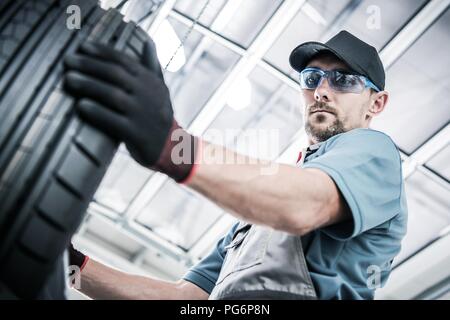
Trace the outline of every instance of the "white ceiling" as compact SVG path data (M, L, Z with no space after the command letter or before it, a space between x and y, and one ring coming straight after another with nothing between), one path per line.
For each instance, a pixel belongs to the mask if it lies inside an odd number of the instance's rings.
M165 78L172 95L176 118L183 126L198 134L212 128L219 130L236 129L236 134L221 142L232 148L251 154L252 150L240 150L235 143L243 133L238 131L248 128L274 129L278 131L281 145L274 158L286 151L283 158L304 145L302 110L294 73L288 64L288 55L295 46L306 41L324 41L341 29L346 29L377 47L387 67L387 90L392 94L386 112L373 122L373 128L389 133L402 152L409 211L409 230L396 264L413 255L437 238L442 230L450 224L450 102L448 98L450 91L450 57L450 18L449 1L435 0L366 0L362 1L338 0L203 0L153 1L154 7L146 0L131 0L121 10L130 18L138 21L151 9L163 2L162 7L142 23L146 27L155 21L150 32L153 36L157 23L166 19L182 41L186 62L178 72L165 71ZM141 168L128 155L123 146L113 162L89 209L87 217L75 240L86 251L111 264L175 280L193 263L207 252L232 224L234 219L203 197L157 174ZM251 86L251 98L248 106L238 111L226 97L234 94L232 83L243 83L247 78ZM379 29L369 27L367 20L374 10L380 10L381 23ZM116 5L121 2L103 0L103 6ZM204 9L197 25L192 23Z

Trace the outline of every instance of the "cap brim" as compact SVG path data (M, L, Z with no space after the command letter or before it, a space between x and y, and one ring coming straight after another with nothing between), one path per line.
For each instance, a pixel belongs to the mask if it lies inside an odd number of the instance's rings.
M312 59L316 55L321 52L330 52L336 56L341 60L352 70L358 73L364 73L359 67L360 66L352 64L344 55L329 47L325 44L317 42L307 42L300 45L293 50L290 55L289 60L291 66L295 71L301 72Z

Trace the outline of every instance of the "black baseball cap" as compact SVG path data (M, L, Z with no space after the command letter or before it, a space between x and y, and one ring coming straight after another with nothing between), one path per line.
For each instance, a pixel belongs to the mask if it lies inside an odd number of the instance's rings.
M331 52L350 67L352 71L364 76L371 80L380 90L384 90L385 86L385 73L383 65L376 49L370 45L356 37L347 31L343 30L325 43L315 42L308 42L301 44L294 49L290 55L289 60L290 64L296 71L301 72L316 54L323 52Z

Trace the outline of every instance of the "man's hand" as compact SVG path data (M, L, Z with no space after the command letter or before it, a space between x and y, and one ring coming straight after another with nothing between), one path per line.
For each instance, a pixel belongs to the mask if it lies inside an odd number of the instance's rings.
M181 128L174 119L169 90L165 84L153 41L149 41L145 43L144 56L142 63L133 59L124 53L119 52L107 46L90 42L83 44L78 52L67 56L65 60L66 72L64 86L67 91L79 99L76 104L76 108L83 119L120 141L124 141L132 157L143 166L165 173L179 182L185 180L189 175L194 165L195 147L198 141ZM172 151L177 142L171 136L177 130L176 140L183 139L189 150L183 150L191 155L182 163L172 160Z

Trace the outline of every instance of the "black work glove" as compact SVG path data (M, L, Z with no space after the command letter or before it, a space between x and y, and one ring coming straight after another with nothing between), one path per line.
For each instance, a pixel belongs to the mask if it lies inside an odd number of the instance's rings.
M165 173L179 182L185 182L193 168L197 139L189 134L180 127L174 119L169 90L165 84L153 41L146 41L142 63L135 60L126 54L117 51L107 46L90 42L83 43L77 53L66 56L65 62L66 70L64 88L78 99L76 107L81 117L114 138L125 143L132 157L143 166ZM182 162L179 157L172 158L172 151L179 141L188 147L183 149ZM175 140L171 135L176 131Z
M69 255L69 265L75 265L79 267L81 272L89 259L90 258L77 250L73 247L73 246L71 242L68 249Z

